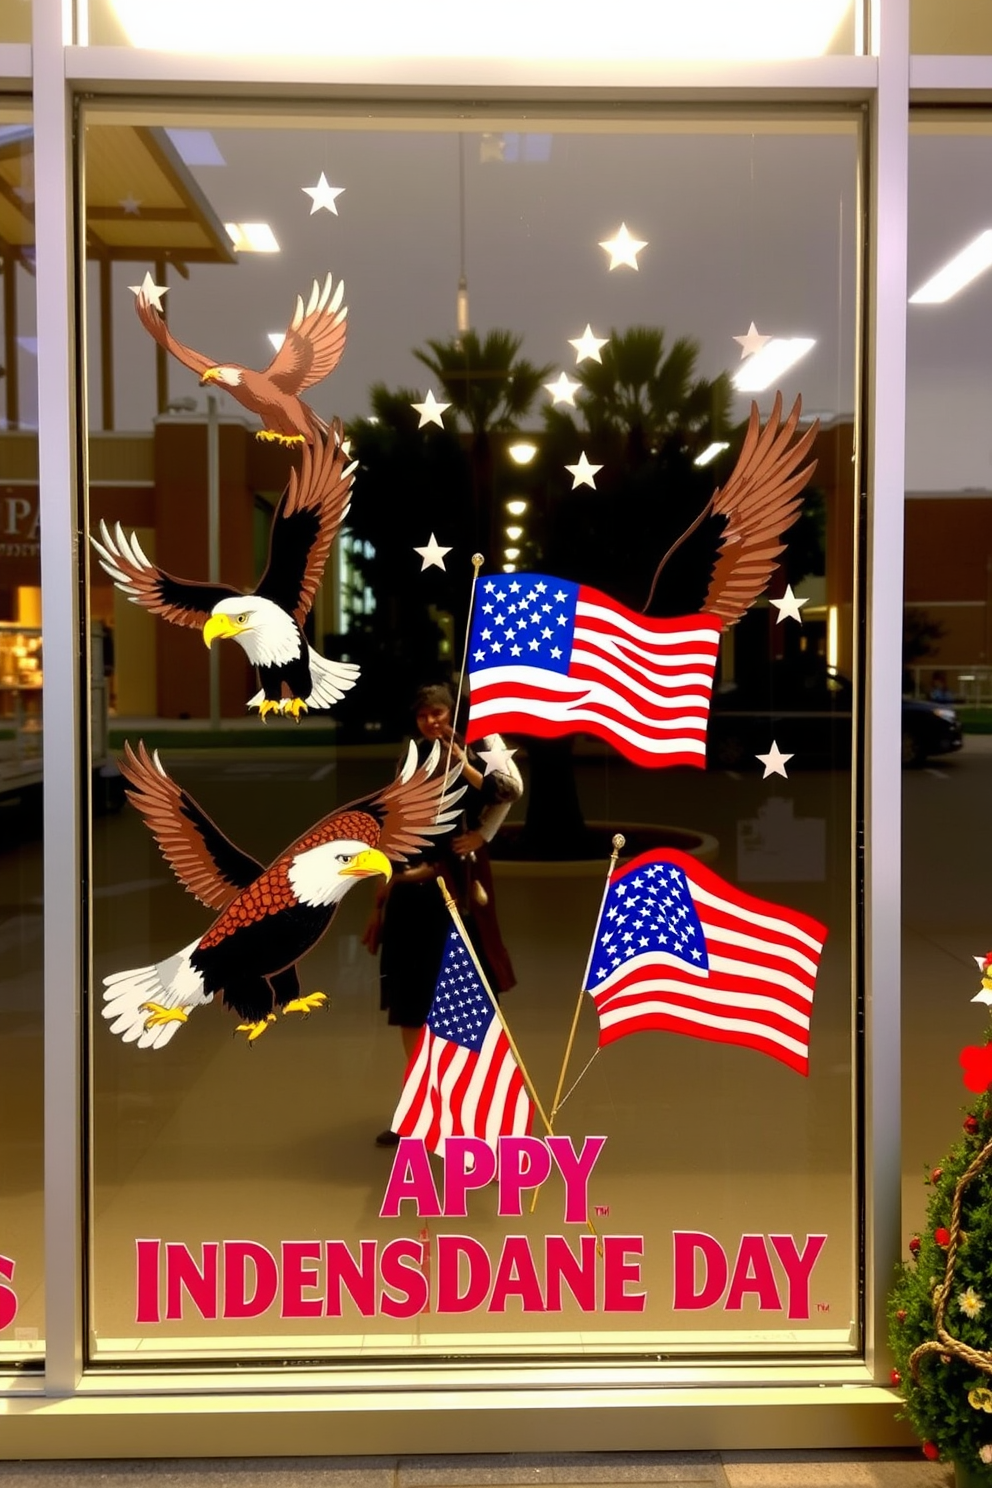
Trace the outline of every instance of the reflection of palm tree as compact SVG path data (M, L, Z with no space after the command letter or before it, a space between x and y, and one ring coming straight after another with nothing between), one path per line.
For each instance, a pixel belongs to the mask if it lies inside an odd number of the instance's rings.
M476 518L476 534L479 545L492 548L493 555L500 544L496 523L494 468L490 434L514 432L531 407L551 369L551 365L539 367L519 355L523 338L509 331L498 329L488 332L483 340L472 330L445 341L427 340L429 350L416 350L413 355L437 377L444 390L444 396L471 433L471 458Z

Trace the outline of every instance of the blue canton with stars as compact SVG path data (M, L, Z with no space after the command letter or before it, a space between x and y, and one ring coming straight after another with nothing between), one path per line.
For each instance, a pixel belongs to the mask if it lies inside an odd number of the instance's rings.
M527 666L567 674L570 662L579 585L545 575L520 573L481 580L475 604L469 646L469 671L498 666Z
M427 1024L436 1036L459 1044L475 1053L480 1051L495 1013L490 999L482 986L472 959L458 932L452 929L447 943Z
M682 870L669 862L657 862L648 865L632 866L611 883L596 930L593 950L585 990L593 992L613 973L636 956L666 954L685 966L708 971L709 965L704 935L686 876Z

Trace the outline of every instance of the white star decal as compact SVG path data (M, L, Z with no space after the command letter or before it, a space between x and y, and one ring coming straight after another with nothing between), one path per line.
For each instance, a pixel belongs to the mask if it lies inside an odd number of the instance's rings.
M786 763L793 758L794 754L785 754L780 751L777 742L773 740L769 752L763 755L758 753L755 757L764 765L763 779L768 779L771 775L776 774L788 779L785 767Z
M607 343L608 338L598 338L594 334L589 323L580 337L571 339L569 343L576 349L576 364L580 364L583 360L588 359L601 363L600 348Z
M141 200L134 197L133 193L129 193L127 196L119 200L119 205L125 214L131 216L136 216L140 215Z
M810 601L807 597L796 597L790 584L781 598L770 599L769 603L778 610L776 624L780 624L787 619L793 619L802 624L801 607Z
M563 403L575 406L575 392L582 385L578 382L570 380L563 371L555 382L543 385L545 390L551 395L553 404Z
M734 336L733 338L741 347L741 361L761 350L772 338L758 332L754 321L752 320L748 332L742 336Z
M552 647L550 653L553 659L560 659L562 652L559 647Z
M328 182L325 174L322 170L318 183L312 187L302 187L302 191L311 197L312 203L310 212L311 216L323 209L327 210L334 215L338 215L336 199L346 189L331 186Z
M591 465L584 451L580 455L578 462L573 465L566 465L565 469L573 476L573 490L582 485L586 485L596 490L594 477L603 467L599 465Z
M434 424L443 429L442 413L452 405L445 403L438 403L431 388L427 393L424 402L410 404L419 415L418 430L429 424Z
M970 1000L973 1002L982 1003L988 1006L992 1004L992 987L987 988L985 986Z
M438 544L435 534L432 532L428 543L422 547L415 547L414 551L422 558L421 573L431 566L435 566L446 572L444 557L451 551L451 547L443 547Z
M163 310L161 296L168 292L168 287L156 285L150 272L146 272L144 279L139 286L129 286L132 292L161 313Z
M484 775L489 775L495 773L507 773L510 768L512 759L517 750L503 747L497 747L487 750L479 750L478 755L485 763Z
M599 246L610 255L609 271L621 266L627 266L638 271L637 254L648 245L646 241L633 239L624 222L620 227L612 239L599 242Z

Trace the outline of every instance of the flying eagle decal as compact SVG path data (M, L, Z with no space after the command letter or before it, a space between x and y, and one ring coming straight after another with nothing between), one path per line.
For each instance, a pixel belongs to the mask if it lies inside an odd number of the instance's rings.
M102 1013L121 1040L144 1048L163 1048L196 1008L212 1001L218 992L241 1019L236 1029L253 1044L276 1019L276 1011L306 1015L327 1001L324 992L301 993L297 964L325 934L345 893L360 879L375 875L391 876L393 862L402 863L452 826L464 788L456 783L460 766L447 773L440 769L440 742L418 768L416 747L412 742L401 771L389 785L326 816L282 852L268 868L237 848L165 770L157 756L139 742L136 752L126 745L121 768L131 787L127 796L141 815L180 883L217 916L202 936L159 963L106 976Z
M343 280L332 295L332 275L328 273L322 287L316 279L306 306L300 296L281 347L267 368L258 371L236 364L218 363L175 339L144 286L136 290L135 306L138 318L157 343L199 376L201 385L224 387L239 404L260 418L263 427L256 437L289 445L314 444L318 434L326 436L327 426L298 395L326 377L337 367L345 348L347 306L342 306Z
M348 512L356 462L348 463L341 446L342 426L335 419L328 440L304 449L299 474L294 470L273 515L267 568L253 593L246 595L228 586L177 578L156 567L145 555L135 535L127 536L118 522L112 532L102 520L99 539L90 536L102 568L131 601L177 625L200 629L208 649L217 638L236 640L255 668L259 691L247 701L263 720L272 712L299 720L302 711L331 708L358 679L360 668L350 663L327 661L311 648L301 629L321 581L332 542Z
M747 431L736 464L725 487L717 488L699 516L671 546L658 565L643 613L655 616L683 616L701 612L718 618L725 626L735 623L765 590L785 545L781 535L798 519L802 505L801 495L816 470L816 461L803 464L818 435L818 419L796 440L802 400L798 396L786 420L782 420L782 395L777 392L771 414L762 429L757 404L752 402Z

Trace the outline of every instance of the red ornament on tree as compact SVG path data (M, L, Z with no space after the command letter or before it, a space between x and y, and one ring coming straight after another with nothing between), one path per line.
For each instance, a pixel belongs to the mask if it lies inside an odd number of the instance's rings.
M910 1252L914 1257L918 1255L921 1243L919 1236L913 1236L909 1242L909 1247Z
M973 1115L968 1115L965 1119L963 1123L964 1130L970 1135L975 1135L979 1130L979 1120Z
M934 1239L938 1245L945 1248L949 1245L950 1237L949 1231L943 1227L939 1227L934 1232Z
M938 1446L931 1441L923 1442L922 1449L924 1456L930 1460L938 1460L940 1454Z
M890 1381L893 1386L897 1387L901 1384L902 1378L901 1374L897 1369L893 1368L890 1374Z
M899 1309L896 1313L896 1318L901 1323L905 1322L907 1315L906 1309Z
M936 1167L931 1171L930 1178L930 1182L934 1184L938 1183L942 1176L942 1168Z

